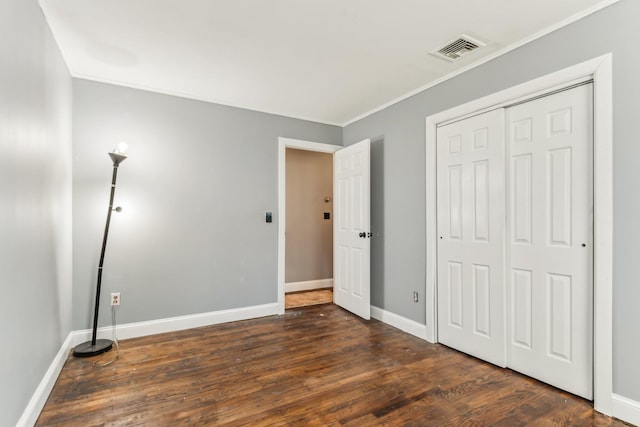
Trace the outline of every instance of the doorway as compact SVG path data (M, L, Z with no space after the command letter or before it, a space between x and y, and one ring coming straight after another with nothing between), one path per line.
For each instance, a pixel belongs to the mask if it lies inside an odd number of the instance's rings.
M318 285L322 287L322 281L308 283L311 287L305 287L305 280L299 281L296 285L291 285L296 278L289 278L290 285L286 287L287 279L286 263L287 257L287 237L286 233L287 225L287 206L286 193L288 176L286 167L287 161L287 151L291 149L308 154L324 154L331 155L342 148L341 146L286 138L279 138L279 212L278 223L279 227L278 250L278 312L283 315L286 305L286 295L287 291L292 292L309 290ZM333 224L333 212L329 211L331 214L331 221ZM330 197L333 202L333 191ZM321 212L324 218L324 210ZM325 204L323 197L322 204ZM332 279L329 283L333 283Z
M285 308L296 308L333 302L333 154L293 148L286 148L286 167L285 266Z
M285 309L286 207L286 149L290 148L334 154L333 158L334 168L333 178L335 195L334 202L335 216L334 220L333 249L334 287L336 291L334 303L366 320L370 320L370 253L371 249L370 208L370 139L363 140L346 147L285 138L279 138L278 185L278 272L277 295L278 313L283 314Z

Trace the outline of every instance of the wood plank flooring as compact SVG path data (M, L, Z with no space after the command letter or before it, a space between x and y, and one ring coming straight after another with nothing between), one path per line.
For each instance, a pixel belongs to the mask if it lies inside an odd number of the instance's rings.
M287 311L285 315L231 323L121 341L119 359L109 367L95 368L92 360L69 357L37 423L41 426L164 426L187 425L257 426L532 426L621 426L626 424L594 412L589 402L505 369L498 368L440 345L432 345L375 320L363 321L331 303ZM101 357L110 358L109 352Z
M332 287L327 289L321 289L306 291L294 292L285 294L285 309L303 307L313 305L324 304L333 302L333 291Z

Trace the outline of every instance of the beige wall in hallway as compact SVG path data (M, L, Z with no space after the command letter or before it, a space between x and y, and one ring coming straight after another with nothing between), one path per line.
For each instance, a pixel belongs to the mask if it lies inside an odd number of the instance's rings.
M333 154L293 149L286 149L286 237L285 282L289 283L333 278ZM329 212L331 219L324 220L324 212ZM331 202L325 202L325 196L331 197Z

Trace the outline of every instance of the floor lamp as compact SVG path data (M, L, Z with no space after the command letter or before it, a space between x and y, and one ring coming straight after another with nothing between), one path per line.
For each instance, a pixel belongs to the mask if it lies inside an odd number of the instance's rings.
M113 170L109 204L100 257L99 261L93 323L92 339L76 346L73 351L73 355L77 357L88 357L98 355L108 351L112 348L113 342L107 339L96 339L97 335L97 330L103 266L112 210L121 211L119 207L114 209L113 205L116 186L117 171L119 166L127 157L125 154L127 147L127 143L120 143L116 149L112 152L108 153L113 162Z

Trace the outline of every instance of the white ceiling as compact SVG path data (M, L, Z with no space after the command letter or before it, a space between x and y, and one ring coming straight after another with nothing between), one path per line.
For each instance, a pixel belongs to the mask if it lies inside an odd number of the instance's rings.
M327 123L342 125L440 80L445 76L472 65L618 0L261 0L39 0L73 76ZM462 33L481 39L488 45L453 63L446 62L428 54Z

